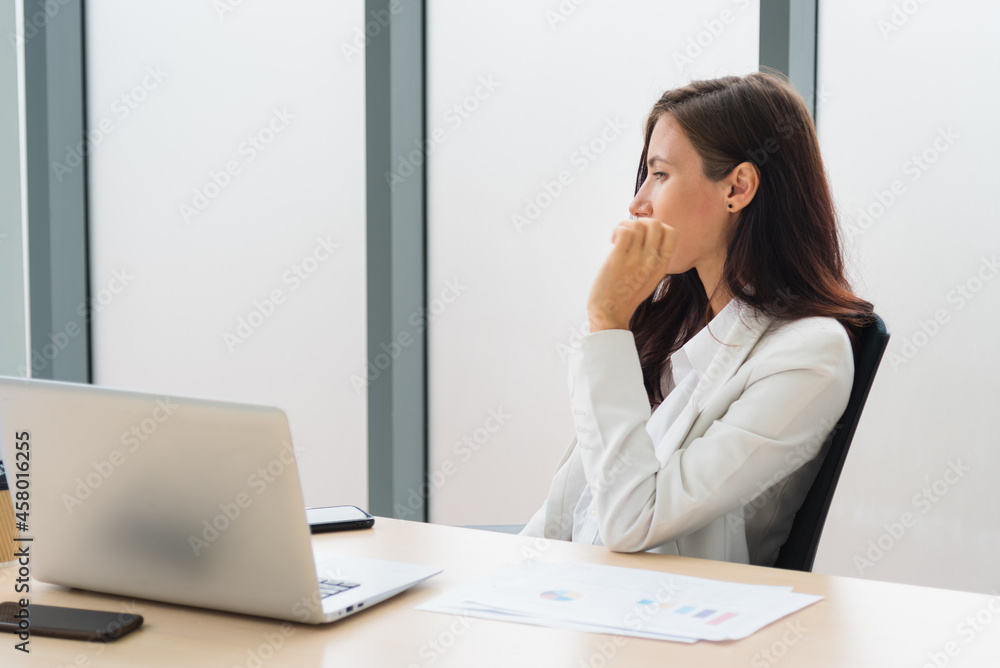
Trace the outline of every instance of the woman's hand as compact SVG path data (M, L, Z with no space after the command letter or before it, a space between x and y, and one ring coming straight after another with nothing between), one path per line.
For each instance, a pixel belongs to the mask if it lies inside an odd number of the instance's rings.
M593 283L587 306L591 333L608 329L627 329L632 315L641 303L651 294L666 275L670 257L676 244L676 230L657 220L649 218L640 218L619 223L612 235L613 248Z

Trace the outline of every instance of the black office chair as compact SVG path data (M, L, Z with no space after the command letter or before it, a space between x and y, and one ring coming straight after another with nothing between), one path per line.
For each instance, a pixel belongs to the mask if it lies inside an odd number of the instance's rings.
M781 548L774 566L780 568L811 572L822 532L829 509L849 448L875 376L890 336L885 324L878 314L874 314L874 321L861 330L855 364L854 382L846 410L832 431L832 441L814 482L801 507L795 516L789 536Z

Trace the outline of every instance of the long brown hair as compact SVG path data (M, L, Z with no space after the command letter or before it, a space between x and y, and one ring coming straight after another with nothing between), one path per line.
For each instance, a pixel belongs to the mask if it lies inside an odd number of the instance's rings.
M636 194L646 179L649 141L656 122L664 114L672 115L701 158L705 176L714 182L723 179L739 164L752 161L761 176L758 189L752 201L740 211L731 230L720 288L724 285L732 296L763 313L784 321L815 316L833 317L844 325L856 349L858 328L871 321L872 304L854 295L846 278L834 207L820 153L814 125L803 99L786 81L772 74L759 72L740 77L732 76L695 82L665 92L649 113L645 126L645 140L637 174ZM709 298L695 268L681 274L666 276L630 319L651 406L662 402L660 379L669 368L669 357L708 323L712 315Z

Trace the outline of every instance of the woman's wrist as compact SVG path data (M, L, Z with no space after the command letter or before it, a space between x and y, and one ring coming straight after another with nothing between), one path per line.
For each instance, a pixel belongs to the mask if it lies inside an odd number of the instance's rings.
M627 323L620 323L605 321L596 323L594 319L590 319L590 333L593 333L613 329L628 330L629 328Z
M630 315L626 317L620 308L613 302L608 302L604 307L598 306L592 306L588 307L588 314L590 333L611 329L629 329Z

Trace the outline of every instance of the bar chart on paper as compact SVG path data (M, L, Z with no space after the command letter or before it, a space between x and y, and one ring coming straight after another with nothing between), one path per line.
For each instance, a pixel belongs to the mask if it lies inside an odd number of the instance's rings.
M700 608L696 605L680 605L672 603L666 603L662 604L655 600L647 599L642 599L636 603L646 609L657 611L660 610L668 610L674 614L683 615L689 615L696 619L701 619L710 625L718 625L736 617L738 613L712 609L708 608Z
M472 583L431 600L418 608L427 611L466 614L509 621L687 642L744 638L767 625L822 598L793 592L791 587L739 584L653 571L579 563L553 564L528 561L503 567Z

